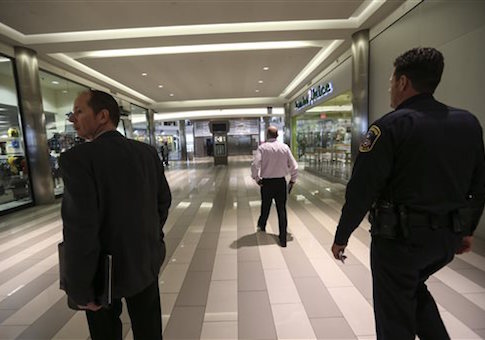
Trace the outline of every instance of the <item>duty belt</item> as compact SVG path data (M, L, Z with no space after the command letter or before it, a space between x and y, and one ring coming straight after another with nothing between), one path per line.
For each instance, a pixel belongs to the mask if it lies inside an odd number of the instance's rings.
M453 225L453 218L451 213L445 214L441 214L441 215L423 212L408 211L407 216L407 222L410 227L431 227L434 229L440 228L449 227Z

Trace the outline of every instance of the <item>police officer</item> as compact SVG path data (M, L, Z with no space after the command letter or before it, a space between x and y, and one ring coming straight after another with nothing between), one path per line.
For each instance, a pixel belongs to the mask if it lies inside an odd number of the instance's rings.
M435 303L425 284L428 277L443 267L453 259L455 253L460 254L471 250L473 233L478 224L485 203L485 161L482 129L476 117L467 111L446 106L433 98L434 91L440 81L444 65L442 53L433 48L415 48L406 52L394 61L394 68L390 83L391 107L396 109L376 121L369 129L359 148L359 152L346 191L346 198L331 251L336 259L342 258L350 236L370 209L369 218L371 225L371 265L373 280L374 308L377 338L381 340L414 340L416 334L421 339L450 339Z

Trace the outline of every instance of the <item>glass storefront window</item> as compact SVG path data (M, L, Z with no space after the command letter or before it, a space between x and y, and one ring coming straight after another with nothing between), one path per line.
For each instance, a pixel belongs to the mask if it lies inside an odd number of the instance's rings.
M178 122L174 121L155 121L155 131L156 147L159 152L161 152L161 146L166 142L168 147L169 153L169 160L180 160L181 158L180 134L179 129Z
M18 105L17 93L13 69L13 60L0 56L0 212L32 202L29 178L29 174L25 152L24 139Z
M252 155L253 153L258 147L260 139L259 134L260 124L259 119L246 119L243 118L239 119L232 119L228 121L230 126L227 138L228 150L228 156L237 155Z
M62 194L64 189L62 178L60 173L58 160L60 153L84 141L77 136L72 124L67 119L66 113L70 112L77 96L82 92L88 90L88 88L68 80L44 71L39 71L43 104L46 126L46 131L50 155L50 159L51 173L53 178L54 190L56 195Z
M280 117L271 117L268 119L268 123L267 125L264 118L260 118L260 141L264 141L267 139L266 136L267 130L269 126L273 126L277 127L278 131L278 135L277 140L283 143L284 141L284 118Z
M351 104L350 93L345 93L309 110L302 115L297 117L296 125L296 137L298 158L300 162L303 162L305 169L333 179L348 181L351 173L351 134L352 108Z
M149 144L150 144L150 139L149 135L148 126L147 116L148 110L143 108L136 105L130 104L131 112L131 121L133 129L133 139Z

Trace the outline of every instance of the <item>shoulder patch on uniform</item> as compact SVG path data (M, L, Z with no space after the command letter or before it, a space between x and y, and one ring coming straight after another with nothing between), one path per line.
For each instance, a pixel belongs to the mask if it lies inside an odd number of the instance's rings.
M372 125L369 129L366 135L362 141L359 147L359 151L362 152L370 152L376 143L381 134L381 131L378 126L374 125Z

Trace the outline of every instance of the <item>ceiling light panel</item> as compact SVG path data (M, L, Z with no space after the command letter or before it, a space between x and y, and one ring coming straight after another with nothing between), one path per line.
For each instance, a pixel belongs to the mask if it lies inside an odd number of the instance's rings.
M91 58L103 58L122 57L137 56L160 55L175 54L198 53L237 51L268 50L281 49L290 49L320 47L328 46L329 42L324 40L320 41L306 40L308 41L278 41L262 42L240 43L214 44L191 45L181 46L152 47L146 48L120 49L92 51L69 53L64 54L72 59Z

